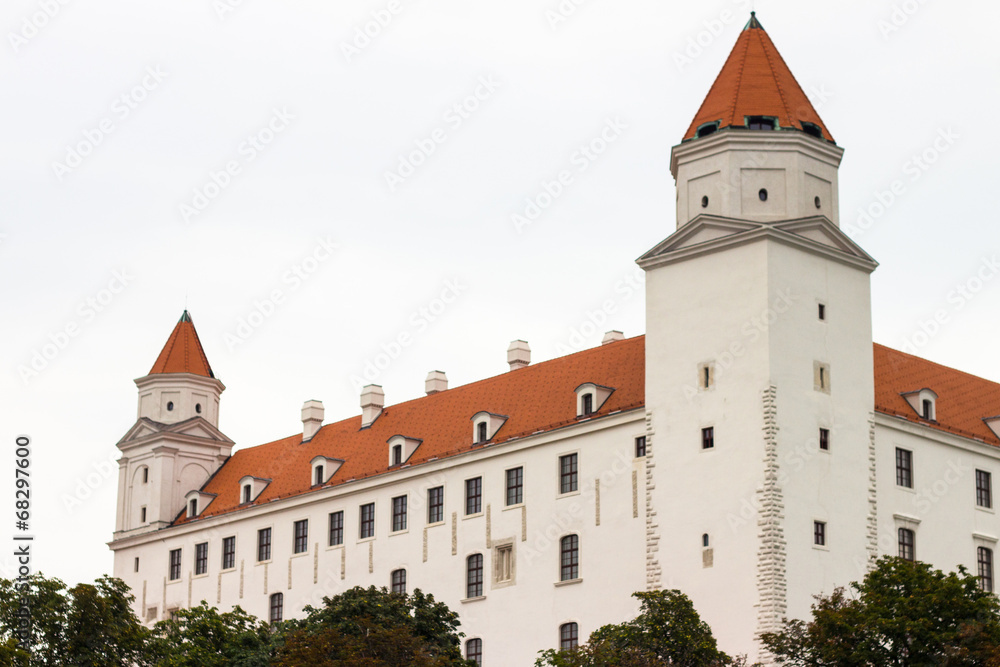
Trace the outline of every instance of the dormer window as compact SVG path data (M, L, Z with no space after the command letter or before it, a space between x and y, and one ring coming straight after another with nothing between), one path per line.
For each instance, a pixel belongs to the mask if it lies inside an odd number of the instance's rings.
M204 511L216 496L213 494L204 493L198 490L192 490L185 495L185 499L187 511L187 519L193 519L198 517L200 511Z
M395 435L387 441L389 447L388 454L388 461L389 467L392 467L405 465L413 454L421 444L422 440L401 435Z
M473 444L485 444L493 440L497 433L509 417L483 411L473 416L472 420L473 424Z
M402 449L403 449L401 444L398 444L392 447L392 461L391 465L396 466L401 465L403 460Z
M323 483L324 475L324 467L321 463L315 467L314 472L314 485L319 485Z
M196 517L198 513L197 509L198 507L198 503L197 499L193 499L189 501L188 517L192 518Z
M720 123L718 120L713 122L705 123L698 127L696 133L696 137L700 138L714 133L718 130Z
M903 397L917 414L921 418L928 421L936 421L937 417L936 408L936 404L937 394L929 388L924 388L917 391L902 394Z
M748 116L746 119L746 127L751 130L775 130L777 127L776 119L772 117L762 116Z
M812 136L818 138L823 138L822 128L816 124L804 121L800 121L803 131Z
M244 504L250 503L252 496L252 486L249 484L245 484L243 487L242 502Z
M248 504L256 500L271 481L270 479L259 478L247 475L239 480L239 484L241 496L241 504Z
M320 486L326 484L334 475L343 463L343 461L322 456L316 456L310 462L312 467L311 482L313 486Z
M577 395L577 418L587 417L598 412L603 406L615 389L592 383L584 383L578 387L575 391Z

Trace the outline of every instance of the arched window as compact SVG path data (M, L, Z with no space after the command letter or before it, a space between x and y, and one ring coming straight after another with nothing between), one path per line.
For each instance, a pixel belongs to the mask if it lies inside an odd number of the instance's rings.
M560 625L560 649L572 649L578 647L578 624L573 622Z
M271 623L279 622L283 620L283 593L276 593L270 596L270 611L269 618Z
M483 596L483 558L482 554L473 554L467 558L467 598L474 598Z
M577 535L574 534L563 537L560 542L561 548L561 568L560 581L566 581L573 580L579 578L579 540Z
M391 592L406 595L406 581L407 574L405 569L396 569L391 574Z
M469 660L474 661L476 665L482 665L482 640L477 638L475 639L471 639L466 642L466 659Z

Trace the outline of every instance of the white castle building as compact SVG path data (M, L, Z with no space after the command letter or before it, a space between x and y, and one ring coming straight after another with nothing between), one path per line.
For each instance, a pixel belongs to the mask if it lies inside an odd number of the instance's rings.
M573 645L603 624L628 620L638 611L631 592L677 587L690 596L726 651L768 660L755 637L787 617L806 618L814 596L863 577L870 560L884 553L916 558L948 570L964 564L992 591L994 554L1000 534L991 477L1000 470L1000 385L872 343L870 277L877 263L839 229L838 170L843 153L758 22L752 17L691 125L670 156L677 187L677 231L637 261L646 273L647 334L631 338L609 331L601 346L532 366L528 344L517 340L508 348L509 373L451 389L444 372L429 373L425 397L392 406L379 386L365 387L358 416L326 424L322 402L304 403L301 431L281 440L238 450L218 428L222 382L216 378L186 311L139 389L138 420L122 439L113 572L133 588L138 616L149 624L203 599L225 610L237 605L266 620L294 617L307 605L359 584L428 591L460 613L466 653L487 665L531 665L539 649Z

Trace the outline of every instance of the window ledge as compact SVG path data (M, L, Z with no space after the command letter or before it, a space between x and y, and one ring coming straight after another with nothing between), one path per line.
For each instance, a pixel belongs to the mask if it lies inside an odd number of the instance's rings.
M484 513L481 511L476 513L463 516L463 520L471 519L480 518L484 516Z
M485 600L487 596L484 595L471 598L465 598L460 601L462 604L475 602Z
M561 499L580 495L581 492L579 488L578 489L564 493L557 494L556 499Z
M995 514L996 512L994 508L977 505L975 510L991 514Z
M819 551L830 552L830 550L829 546L825 545L820 545L814 544L812 549Z
M583 578L576 578L574 579L556 582L554 584L555 587L560 587L572 585L579 584L583 582Z
M269 560L260 561L256 561L254 564L255 566L266 565L273 563L272 559L267 559Z
M326 549L328 551L340 549L344 549L344 545L342 541L340 544L330 545L327 546Z
M234 567L222 569L220 570L220 574L224 574L234 572L238 571L237 570L237 569L234 565Z
M359 538L357 541L358 544L374 541L377 538L374 536L370 536L372 537Z
M309 554L308 548L306 551L301 552L297 553L294 553L289 557L293 559L308 556Z
M518 510L524 507L526 503L523 502L503 507L501 511Z
M437 527L446 525L446 521L444 520L443 520L435 522L426 524L427 529L428 528Z
M192 575L191 579L193 580L198 579L207 578L210 574L206 571L205 573Z
M183 580L182 576L181 578L173 579L169 579L168 577L167 583L168 585L172 584L181 583Z
M397 536L402 535L409 533L409 529L405 528L397 531L390 532L389 537Z

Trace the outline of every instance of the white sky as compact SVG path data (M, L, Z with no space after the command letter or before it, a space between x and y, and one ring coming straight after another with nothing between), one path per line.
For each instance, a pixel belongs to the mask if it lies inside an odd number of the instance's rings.
M669 149L680 140L749 15L748 1L686 3L645 0L576 0L576 12L553 27L546 15L559 0L418 0L341 2L238 0L220 17L223 0L161 2L5 0L0 15L0 118L5 129L0 157L0 273L2 325L0 537L13 535L13 444L18 433L33 436L35 567L72 583L110 573L117 470L107 478L117 441L135 421L135 379L147 373L186 303L217 375L226 385L220 427L243 448L296 433L303 400L322 399L330 422L360 412L352 378L399 334L412 340L377 378L390 404L421 395L428 370L446 370L453 387L503 372L509 340L528 339L536 362L559 355L607 298L616 311L581 343L592 347L612 327L633 335L644 332L644 294L622 286L639 273L633 259L670 234L675 225ZM997 3L758 0L758 16L846 154L840 173L842 224L881 264L873 279L875 340L901 349L939 309L947 320L919 353L927 358L1000 380L995 341L1000 279L988 280L969 302L954 293L998 255L996 212L1000 51L996 46ZM518 234L510 218L563 169L573 169L574 180L543 214ZM439 127L445 141L393 192L383 176ZM582 173L573 161L576 150L616 119L625 126L618 139ZM241 169L204 210L186 219L180 210L231 160ZM277 289L284 299L245 342L231 344L240 321ZM348 59L342 46L389 4L398 10L366 47ZM865 231L857 229L857 213L899 179L902 193ZM425 328L410 318L440 295L447 281L458 281L460 296ZM338 251L298 285L288 273L318 248L318 238L338 244ZM75 326L76 334L31 378L19 372L50 339ZM293 116L252 161L246 140L273 122L275 110ZM482 78L497 84L467 119L445 114L475 90ZM112 130L70 171L55 166L101 126ZM128 284L97 312L85 300L100 298L118 271ZM27 25L47 2L59 9L40 29ZM921 171L906 163L928 148L936 161ZM934 139L949 129L954 138L943 154L933 151ZM686 63L680 57L699 39L703 45ZM896 5L898 29L885 34ZM119 98L136 88L131 108Z

